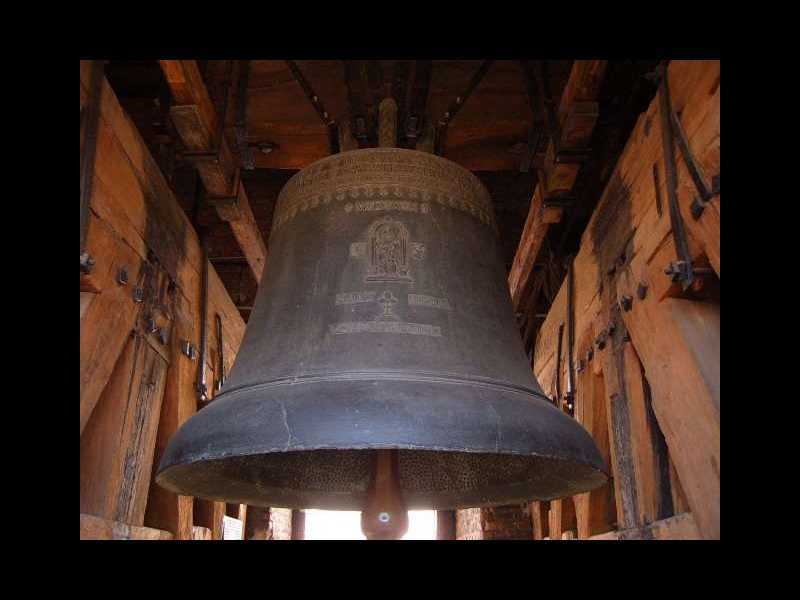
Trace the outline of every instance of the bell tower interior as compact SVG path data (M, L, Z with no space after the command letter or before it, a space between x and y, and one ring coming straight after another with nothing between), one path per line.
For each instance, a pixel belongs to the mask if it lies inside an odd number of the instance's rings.
M80 540L267 541L315 539L559 540L716 540L720 539L720 65L719 59L324 60L123 60L91 55L80 60L81 287L80 292Z

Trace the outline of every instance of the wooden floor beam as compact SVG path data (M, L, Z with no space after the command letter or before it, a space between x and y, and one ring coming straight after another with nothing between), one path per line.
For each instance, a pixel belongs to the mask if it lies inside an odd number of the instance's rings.
M93 515L80 514L80 540L170 540L174 537L170 532L147 527L136 526L101 518Z
M702 539L693 515L689 513L681 513L665 519L651 523L640 528L617 530L589 537L589 540L691 540Z

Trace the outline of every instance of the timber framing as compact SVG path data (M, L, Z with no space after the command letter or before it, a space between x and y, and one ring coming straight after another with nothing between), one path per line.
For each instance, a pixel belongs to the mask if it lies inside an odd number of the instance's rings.
M664 272L677 257L669 216L657 200L665 198L664 177L653 177L653 172L665 172L659 98L654 98L647 111L641 114L585 232L574 262L577 386L576 417L590 431L607 457L613 477L612 488L591 493L597 496L578 500L579 537L591 537L603 533L598 528L614 526L618 530L641 530L680 512L690 512L699 538L720 538L720 436L719 195L711 199L696 221L691 215L696 189L686 163L678 162L678 205L687 230L690 257L704 275L685 291ZM720 174L720 61L672 61L667 71L673 104L695 158L707 174ZM540 330L534 352L534 373L547 393L556 372L566 375L566 361L557 355L557 334L566 321L567 285L562 285ZM613 496L616 507L615 520L600 506Z
M242 339L245 324L213 267L209 269L208 315L200 315L200 276L202 253L197 235L130 118L123 110L107 81L103 78L100 96L96 155L89 206L86 247L97 263L90 273L81 275L80 356L81 360L81 537L133 539L172 536L179 539L192 539L196 534L192 513L193 499L174 495L153 484L152 475L168 438L197 409L194 381L198 364L182 352L183 342L198 343L200 319L218 315L225 327L222 344L226 369L230 369ZM89 61L81 61L80 82L81 107L89 97L91 70ZM210 353L206 367L213 373L217 367L216 356ZM218 347L215 328L210 328L209 346ZM220 528L208 528L216 539L222 534Z
M266 260L267 251L240 177L240 169L221 125L226 116L217 114L195 60L161 60L160 64L174 100L170 115L177 131L187 151L184 157L190 160L194 160L207 194L208 200L214 204L221 219L228 222L254 275L256 281L260 281Z
M516 311L522 310L526 305L533 277L533 267L550 225L561 221L563 213L563 200L569 196L580 169L580 163L559 161L558 151L574 148L581 149L588 145L597 117L597 105L595 101L599 92L607 62L598 60L578 61L574 63L556 115L558 127L552 127L560 136L560 140L550 139L538 182L534 190L527 219L508 279L513 304ZM541 99L542 92L539 88L537 97ZM545 110L544 103L540 100L539 105Z

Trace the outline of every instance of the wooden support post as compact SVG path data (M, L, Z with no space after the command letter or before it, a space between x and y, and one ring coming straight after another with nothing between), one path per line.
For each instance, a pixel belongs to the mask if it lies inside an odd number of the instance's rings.
M549 536L551 540L560 540L565 532L570 531L574 533L577 529L575 506L572 497L550 501L550 508L548 516L548 520Z
M247 517L245 524L245 540L258 540L262 541L271 539L270 512L269 508L253 506L248 506Z
M305 539L305 525L306 515L304 510L292 510L291 519L291 540L301 540Z
M706 537L719 539L720 502L720 309L718 304L673 298L658 299L655 294L643 301L634 303L632 309L624 314L625 323L640 356L652 388L652 409L661 427L684 492L701 532ZM646 268L645 273L650 279L664 275L657 270L674 256L671 245L666 243ZM631 275L642 270L635 262L619 281L618 294L628 294L640 278Z
M605 463L610 468L611 460L605 394L605 383L602 374L595 373L590 365L583 363L577 377L576 386L575 417L592 436ZM574 497L577 525L577 537L581 539L612 530L616 521L616 508L613 479L599 488ZM580 356L586 356L593 340L589 339L576 347Z
M180 294L175 306L174 327L170 345L170 365L167 373L165 394L162 406L156 442L154 465L158 465L172 436L177 430L196 410L196 392L195 385L197 361L191 359L182 352L184 341L197 339L195 322L200 315L192 313L192 305ZM193 539L193 503L191 497L178 495L156 484L154 468L144 525L173 532L177 539Z
M143 525L159 415L165 384L167 364L142 335L135 333L130 337L98 404L80 439L80 496L81 512L132 525Z
M252 211L245 191L239 180L239 170L228 142L219 126L221 116L217 115L195 60L161 60L160 64L175 101L170 113L174 124L184 144L190 152L198 153L196 165L206 191L213 203L217 199L236 199L231 201L219 200L217 209L222 219L228 221L256 280L260 281L266 260L266 247ZM214 156L205 156L210 152Z
M536 501L531 503L531 514L533 535L533 539L537 540L541 540L549 536L549 516L550 502L544 501Z
M456 540L456 512L453 510L438 510L436 513L437 520L436 537L437 540Z

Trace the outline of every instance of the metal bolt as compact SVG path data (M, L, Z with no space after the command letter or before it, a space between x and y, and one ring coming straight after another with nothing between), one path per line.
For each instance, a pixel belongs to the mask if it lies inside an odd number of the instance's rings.
M188 340L184 340L181 346L181 352L186 356L192 360L196 359L196 352L195 348L192 343Z
M604 349L606 342L606 334L604 331L595 341L596 346L601 350Z
M87 252L80 253L80 270L83 272L88 274L91 271L95 264L94 258Z
M647 283L643 282L638 283L637 292L637 296L640 300L644 300L647 294L647 290L648 288Z
M632 306L632 297L628 295L623 295L620 301L620 306L623 311L627 312L631 310Z
M385 512L381 512L378 516L378 520L383 523L387 523L390 521L390 517L389 513Z
M703 202L696 196L690 206L690 211L692 216L694 220L698 220L701 217L705 207Z
M118 270L117 277L117 284L125 286L128 282L128 274L126 269L124 267Z
M143 302L144 296L144 292L143 288L138 287L133 290L133 298L134 302L139 303Z
M146 328L148 333L156 333L159 329L154 318L152 316L146 317L145 322Z

